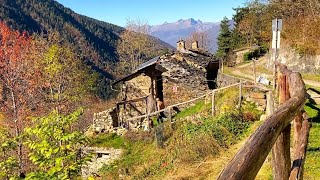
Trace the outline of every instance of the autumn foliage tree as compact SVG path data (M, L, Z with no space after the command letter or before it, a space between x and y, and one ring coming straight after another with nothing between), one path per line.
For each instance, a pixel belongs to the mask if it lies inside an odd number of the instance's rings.
M34 62L30 61L32 60L33 47L31 41L33 40L27 34L12 30L0 21L0 83L3 88L3 96L1 107L2 112L4 112L7 122L8 127L13 127L16 137L20 136L23 125L23 121L28 113L34 109L37 105L34 100L37 93L35 93L35 86L33 86L34 80L37 76L38 71L34 67ZM20 170L23 169L23 162L22 145L21 141L18 141L18 147L17 152Z
M268 44L270 45L271 38L272 32L271 34L272 19L277 18L283 18L283 28L281 34L282 42L289 45L296 50L299 54L310 55L320 54L320 48L319 44L320 34L320 2L316 0L252 0L243 7L235 9L236 13L234 16L236 37L244 41L241 46L249 46L253 44L261 45Z
M58 37L52 39L55 35L48 35L44 37L29 36L28 34L12 30L4 23L0 22L0 84L2 96L0 96L0 115L2 120L1 124L7 133L0 140L0 153L3 152L6 154L0 154L1 163L0 164L0 169L6 172L7 176L0 173L0 177L7 178L15 177L21 173L30 171L32 159L27 157L28 152L32 151L31 147L22 146L26 134L23 133L23 129L32 126L34 122L30 120L32 116L43 116L55 110L59 115L56 121L63 120L62 116L73 111L79 107L81 103L90 98L91 92L94 91L97 74L92 71L82 60L80 55L76 54L74 49L69 45L63 44ZM44 123L41 126L48 129L49 124ZM76 121L69 121L73 123Z
M54 44L49 44L45 51L42 59L37 62L37 67L42 70L40 78L42 83L43 89L42 94L46 101L45 104L48 109L48 111L55 110L60 113L65 112L69 112L73 110L77 104L79 104L86 97L90 96L90 92L92 92L95 88L94 84L97 79L97 74L93 72L81 61L80 57L75 54L68 45L60 45L56 43L52 43Z

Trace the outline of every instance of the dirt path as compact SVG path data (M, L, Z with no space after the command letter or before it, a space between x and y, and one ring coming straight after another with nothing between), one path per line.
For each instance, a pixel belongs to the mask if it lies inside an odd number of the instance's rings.
M252 80L254 79L254 77L253 75L246 72L242 72L244 71L244 68L251 68L253 66L253 62L250 62L245 64L237 66L236 67L231 69L232 74L238 76L246 78ZM317 81L312 80L304 79L305 84L309 85L313 87L320 88L320 78L319 81ZM264 65L268 60L266 57L263 57L259 59L256 65L257 67L260 66ZM264 73L257 71L257 76L261 75L262 74L266 75L267 78L272 78L272 74L268 74L264 72Z

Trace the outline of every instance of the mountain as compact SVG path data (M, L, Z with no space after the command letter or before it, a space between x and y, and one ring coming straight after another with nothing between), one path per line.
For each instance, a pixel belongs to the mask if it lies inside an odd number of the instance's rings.
M0 0L0 21L6 22L11 28L32 33L37 33L58 32L63 40L73 45L79 52L84 54L86 62L92 65L97 69L106 69L104 68L118 61L118 56L116 52L116 43L119 38L119 34L125 30L124 28L109 23L96 20L76 13L70 9L65 7L54 0ZM169 45L156 38L151 38L151 40L157 44L155 48L158 49L169 47Z
M180 39L185 39L189 37L193 32L206 32L208 35L208 37L211 41L209 49L212 52L216 51L217 47L217 38L219 33L220 27L220 23L218 22L203 22L200 20L194 20L193 18L189 18L191 19L183 20L181 19L176 22L170 23L165 22L164 24L151 26L149 28L150 34L166 42L175 47L176 46L176 42Z

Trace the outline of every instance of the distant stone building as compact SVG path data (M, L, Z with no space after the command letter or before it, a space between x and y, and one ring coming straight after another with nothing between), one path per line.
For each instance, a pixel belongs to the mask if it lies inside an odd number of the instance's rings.
M186 50L186 45L185 47L186 41L184 40L179 40L177 43L177 51L181 51L179 52L184 51Z
M191 49L197 50L198 49L199 49L198 41L193 41L191 44Z

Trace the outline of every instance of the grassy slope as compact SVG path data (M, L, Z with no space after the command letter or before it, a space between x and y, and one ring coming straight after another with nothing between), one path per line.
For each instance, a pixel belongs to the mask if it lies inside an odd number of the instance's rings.
M307 151L307 155L305 164L304 179L309 180L315 180L320 178L320 105L316 105L311 103L312 102L307 102L305 108L308 114L312 119L312 127L310 131L309 142Z
M216 177L235 152L240 148L246 137L252 133L253 129L258 127L256 122L248 129L248 125L241 123L240 124L231 122L223 116L215 118L210 117L211 103L205 104L204 101L198 101L193 106L182 111L175 118L177 121L173 131L169 124L165 124L165 138L167 138L165 145L166 147L162 149L156 148L153 138L153 133L132 134L127 134L125 138L113 135L105 135L97 137L92 140L92 145L97 146L121 148L125 150L124 156L120 160L109 166L105 166L101 171L102 176L110 179L118 177L119 172L126 174L126 178L147 179L175 179L188 178L195 179ZM237 102L238 88L230 89L217 94L217 113L227 112L231 111ZM244 112L249 112L260 113L254 110L252 104L243 104ZM195 119L195 122L190 122L190 119ZM244 127L238 131L240 126Z

